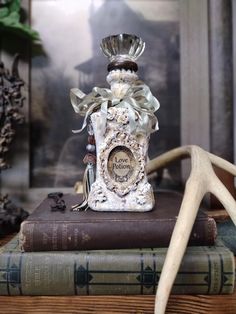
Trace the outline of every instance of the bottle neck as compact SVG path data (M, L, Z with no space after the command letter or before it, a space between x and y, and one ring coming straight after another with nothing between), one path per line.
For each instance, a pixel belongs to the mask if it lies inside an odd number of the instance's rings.
M112 92L114 97L117 98L123 98L128 90L138 78L137 74L133 71L127 70L121 69L123 70L114 70L110 72L107 76L107 81L110 86Z

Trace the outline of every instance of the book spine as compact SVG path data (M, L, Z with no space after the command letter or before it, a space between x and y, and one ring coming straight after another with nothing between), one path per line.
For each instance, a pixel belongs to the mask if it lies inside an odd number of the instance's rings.
M24 253L4 252L0 255L0 295L117 295L154 294L157 286L166 253L166 249L145 250L136 251L128 250L126 252L114 251L96 251L71 253L57 252L53 253L49 252ZM234 257L229 251L220 253L215 252L209 253L208 251L204 252L197 251L191 253L185 254L180 270L176 278L172 293L177 294L228 294L233 292L235 275L234 268Z
M66 223L62 222L58 223L23 222L21 226L20 237L20 244L24 252L38 251L54 251L77 250L116 249L135 248L140 247L144 248L149 247L167 247L169 243L174 226L174 222L166 220L158 222L149 220L132 223L132 221L127 222L123 222L122 226L117 222L108 227L107 222L77 223L70 222ZM189 245L207 245L209 246L214 244L216 236L216 224L214 219L209 218L196 221L191 234Z

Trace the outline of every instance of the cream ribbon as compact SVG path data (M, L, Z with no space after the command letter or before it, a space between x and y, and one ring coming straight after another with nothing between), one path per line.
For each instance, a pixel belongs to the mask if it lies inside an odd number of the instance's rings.
M107 114L108 107L120 107L128 109L130 128L131 132L150 134L159 129L157 119L154 112L159 109L160 105L157 99L152 94L148 86L139 81L136 81L136 85L132 85L127 91L125 95L122 99L114 98L111 89L94 87L91 93L86 96L83 92L76 88L70 89L70 97L72 105L76 113L78 113L82 116L85 116L83 123L82 128L78 130L73 130L74 133L78 133L84 130L87 125L87 120L91 114L99 109L102 114L101 133L104 134L106 126Z

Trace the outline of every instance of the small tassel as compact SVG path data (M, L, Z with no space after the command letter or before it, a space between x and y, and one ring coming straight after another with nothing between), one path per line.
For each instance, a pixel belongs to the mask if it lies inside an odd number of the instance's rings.
M84 163L87 164L84 174L83 179L83 191L84 197L82 203L74 205L70 208L74 211L84 210L84 211L88 209L88 199L91 188L91 186L95 181L95 170L96 158L95 153L96 149L95 144L95 140L92 126L91 121L88 125L88 135L89 133L88 140L88 144L86 148L88 152L85 156L83 160Z
M88 163L85 170L83 180L83 188L84 198L81 204L79 204L72 206L72 210L75 211L84 210L85 212L88 208L88 198L92 183L95 181L94 163Z
M86 168L87 168L87 175L85 185L85 192L84 192L87 198L88 198L89 193L91 189L91 186L95 181L94 164L90 163L89 162Z
M96 156L90 153L87 153L83 161L86 165L87 164L84 174L83 179L83 191L84 197L82 203L74 205L70 208L74 211L84 210L82 211L84 211L88 209L88 197L91 189L91 185L95 182L95 172Z

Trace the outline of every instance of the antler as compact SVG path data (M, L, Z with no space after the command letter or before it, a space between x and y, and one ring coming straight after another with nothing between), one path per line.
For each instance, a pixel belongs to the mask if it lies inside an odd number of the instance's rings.
M230 193L216 175L213 169L212 164L217 166L236 176L236 166L225 160L205 151L197 146L192 145L177 148L169 151L150 161L147 165L147 173L149 174L177 159L181 159L191 157L191 173L186 183L185 190L182 202L176 224L174 228L167 254L162 271L157 290L155 304L155 314L164 314L170 293L188 243L189 238L201 201L206 193L210 192L216 196L224 206L236 226L236 202Z

